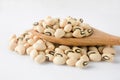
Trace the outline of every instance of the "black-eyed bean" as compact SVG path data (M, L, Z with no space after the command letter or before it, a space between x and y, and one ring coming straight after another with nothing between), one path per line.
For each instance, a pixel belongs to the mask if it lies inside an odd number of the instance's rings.
M83 68L87 66L89 62L89 58L85 55L81 56L81 58L76 62L75 66L79 68Z
M40 54L36 56L34 60L36 63L40 64L46 61L46 56L41 54Z
M46 48L46 46L44 42L38 42L37 40L37 42L33 44L33 48L37 50L45 50Z
M68 53L67 55L69 58L78 59L81 57L81 54L79 53L74 52L76 53Z
M52 43L47 41L46 44L47 48L51 50L54 50L55 49L55 45Z
M16 35L17 34L13 34L10 38L10 41L13 39L17 38Z
M73 53L75 52L71 49L67 49L63 52L67 55L69 54L67 53Z
M33 49L32 51L31 49L30 56L33 60L38 54L38 51L36 49Z
M85 37L85 32L78 29L74 31L72 35L74 36L72 37L80 38Z
M87 48L89 49L87 50L92 51L96 51L97 52L98 51L97 47L93 46Z
M16 39L12 39L9 43L9 50L14 51L17 45L17 40Z
M47 28L49 29L45 29L44 31L44 35L45 34L49 36L53 36L55 32L55 30L53 29Z
M53 24L53 29L55 29L55 30L59 28L59 24L55 24L54 26Z
M64 51L60 48L55 48L55 53L63 53L64 55Z
M25 54L26 49L23 44L20 44L16 46L15 51L22 55Z
M102 56L102 60L105 61L109 62L113 62L114 58L114 55L112 54L103 53Z
M32 45L36 42L32 39L27 40L27 43L29 43L29 45Z
M82 53L82 49L78 47L73 47L72 50L76 53L80 53L81 54Z
M87 29L83 32L85 32L85 36L89 36L93 33L93 29Z
M88 54L89 58L91 61L95 61L96 62L101 61L101 57L102 59L101 55L101 53L100 55L98 51L89 51Z
M55 33L54 34L56 38L62 38L65 34L64 30L62 29L56 29Z
M54 25L55 23L54 19L50 17L48 17L45 19L45 23L50 26Z
M70 47L65 45L61 45L58 47L64 51L70 49Z
M66 32L64 36L64 37L69 38L73 37L72 36L72 32Z
M44 28L42 26L38 25L38 27L37 25L35 30L39 32L39 33L43 33L44 32Z
M66 64L69 66L75 66L75 64L77 61L77 59L71 58L66 60Z
M59 56L55 56L53 60L54 65L55 64L62 65L66 63L66 59L63 57Z
M72 29L72 25L71 24L67 24L64 28L65 33L66 32L70 32Z
M104 47L103 51L103 55L104 53L108 54L112 54L115 55L116 52L114 51L116 50L111 47L107 46L105 47Z
M67 25L67 20L66 19L62 19L64 20L60 21L60 27L65 27L66 23Z
M46 54L45 56L47 57L48 61L53 61L54 57L54 55L50 54Z
M26 52L29 56L30 53L34 48L31 46L26 49Z

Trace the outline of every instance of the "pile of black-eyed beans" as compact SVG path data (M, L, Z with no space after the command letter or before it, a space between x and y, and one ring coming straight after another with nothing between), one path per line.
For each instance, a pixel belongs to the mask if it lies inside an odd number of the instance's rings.
M32 25L34 26L33 29L40 33L50 36L53 36L57 38L64 38L62 37L66 38L70 38L73 37L77 38L81 38L89 36L93 34L93 30L89 24L85 23L83 23L83 19L82 18L78 19L70 17L70 16L64 19L57 18L53 18L49 16L44 19L39 21L40 22L36 22Z
M69 46L57 44L52 43L45 40L41 39L37 36L32 34L31 32L27 31L17 37L16 35L12 35L10 39L9 45L9 49L12 51L14 51L21 55L29 55L36 63L40 64L46 62L53 62L54 64L63 65L73 66L77 67L82 68L86 67L89 63L91 60L92 62L105 61L112 62L114 58L115 52L115 51L112 46L83 46L85 47L79 46Z

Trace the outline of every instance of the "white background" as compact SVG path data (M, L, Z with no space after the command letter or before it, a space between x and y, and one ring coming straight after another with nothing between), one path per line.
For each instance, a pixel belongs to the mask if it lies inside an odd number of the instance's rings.
M74 67L62 66L58 66L51 63L40 64L35 64L33 60L28 56L22 56L8 50L8 39L11 35L15 33L19 35L21 33L28 29L32 28L32 26L33 22L37 21L49 15L55 17L61 17L72 16L77 18L81 17L85 20L84 21L101 30L110 33L114 35L120 36L120 1L118 0L0 0L0 80L97 80L120 80L120 47L115 47L117 54L115 57L115 59L114 63L101 62L95 63L90 63L86 69L79 69Z

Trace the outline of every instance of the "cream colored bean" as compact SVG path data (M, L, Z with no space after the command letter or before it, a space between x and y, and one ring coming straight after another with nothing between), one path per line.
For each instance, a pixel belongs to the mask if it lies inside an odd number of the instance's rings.
M75 64L77 61L77 59L75 59L71 58L67 60L66 63L68 66L75 66Z
M34 36L33 39L35 42L40 39L39 38L38 36Z
M13 38L14 39L18 37L14 34L10 37L10 42Z
M61 21L60 22L60 27L65 27L66 23L67 25L67 20L65 19Z
M53 50L55 49L55 45L54 44L50 42L46 42L46 45L48 49Z
M53 24L53 29L55 29L55 30L59 28L59 24L55 24L54 26Z
M26 52L29 56L30 53L34 48L31 46L26 49Z
M63 50L59 48L55 48L55 53L64 53L64 51Z
M107 54L111 54L115 55L116 52L115 51L112 47L105 47L103 50L103 54L106 53Z
M98 51L89 51L88 54L89 58L91 61L95 61L96 62L101 61L101 56Z
M29 43L25 43L24 46L26 49L30 46Z
M62 38L65 34L64 30L62 29L56 29L55 33L54 34L56 38Z
M72 25L71 24L67 24L64 28L65 33L66 32L70 32L72 29Z
M55 32L55 30L49 28L44 30L44 34L48 35L49 36L53 36Z
M44 42L35 42L37 43L33 44L33 48L37 50L45 50L46 48L46 46Z
M75 66L79 68L83 68L87 66L89 62L89 58L85 55L84 55L80 58L81 59L77 61L75 65Z
M44 62L45 62L46 59L45 55L40 54L36 56L34 60L36 63L40 64Z
M70 49L70 47L65 45L61 45L58 47L64 51L68 49Z
M22 55L25 54L26 49L25 49L24 45L21 44L20 46L20 44L16 46L15 51Z
M64 37L69 38L73 37L72 36L72 32L66 32L64 36Z
M54 19L53 19L49 17L48 19L48 16L45 20L45 23L50 26L54 25L55 23Z
M73 37L80 38L84 37L85 35L84 31L79 31L81 30L77 29L73 32L72 36L73 34Z
M48 49L47 50L46 48L45 53L48 54L54 55L55 53L55 51Z
M105 53L103 54L102 55L102 60L105 61L109 62L113 62L114 58L114 55L112 54Z
M35 31L36 29L39 33L43 33L44 32L44 28L41 26L40 25L36 26L36 27Z
M69 58L78 59L82 56L81 55L80 53L68 53L67 55Z
M53 60L53 63L56 64L60 65L65 64L66 60L66 59L60 56L55 56Z
M46 54L46 58L47 56L49 61L53 61L54 57L52 54Z
M38 54L38 51L34 49L32 51L31 49L30 56L33 60Z
M85 29L91 29L90 25L86 23L82 23L81 22L80 27L83 27Z
M85 36L90 36L93 32L93 30L91 29L86 29L85 32Z
M94 51L98 52L98 49L95 47L91 47L93 46L89 47L88 46L89 51Z
M30 39L26 41L30 44L28 45L32 45L36 42L32 39Z
M12 39L9 43L9 50L14 51L17 45L16 39Z

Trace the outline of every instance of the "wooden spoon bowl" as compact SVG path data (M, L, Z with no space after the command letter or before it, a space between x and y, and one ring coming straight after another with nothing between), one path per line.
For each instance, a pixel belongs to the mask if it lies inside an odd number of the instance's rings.
M90 36L82 38L57 38L52 36L48 36L44 34L38 33L37 31L33 30L30 31L35 35L39 36L39 37L48 41L51 42L60 44L72 46L88 46L103 45L120 45L120 37L114 36L101 31L94 28L93 29L94 33Z

